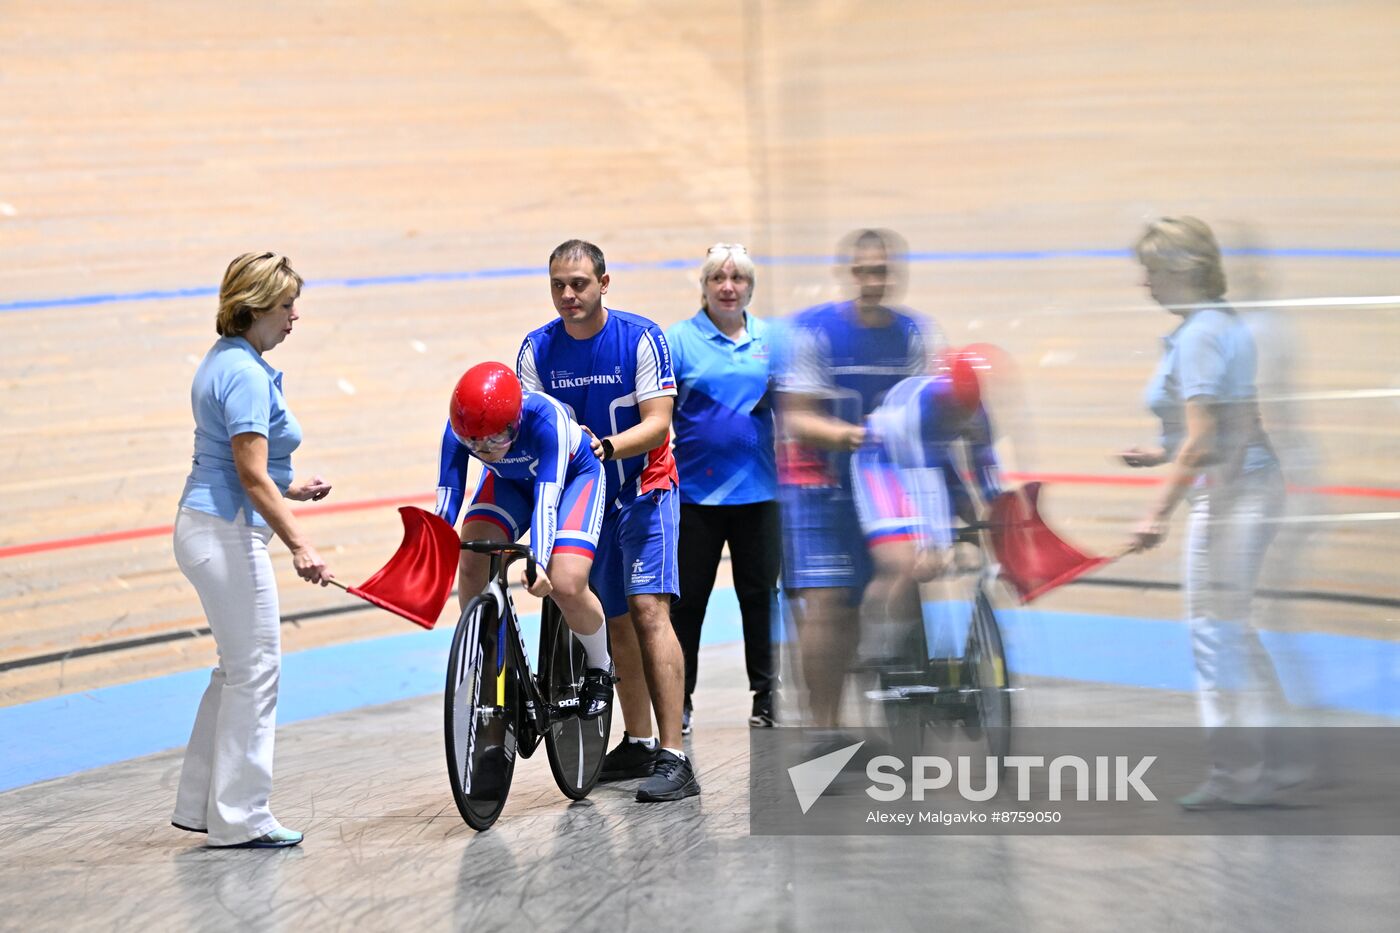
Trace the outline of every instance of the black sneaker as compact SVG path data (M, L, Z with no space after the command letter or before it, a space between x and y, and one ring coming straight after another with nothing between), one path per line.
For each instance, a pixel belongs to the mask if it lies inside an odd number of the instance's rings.
M692 723L692 718L693 708L691 699L688 695L684 700L681 735L691 735L693 730Z
M751 714L747 723L753 728L763 728L774 727L775 721L771 691L763 691L754 693Z
M602 782L618 781L652 776L657 758L657 750L645 744L631 741L630 737L625 731L622 741L604 757L599 778Z
M662 749L656 757L654 774L639 786L636 797L639 802L661 802L676 801L700 794L700 786L695 776L693 765L688 757L681 758L672 752Z
M612 686L615 682L615 677L610 671L594 668L586 669L579 693L578 717L582 720L593 720L605 714L611 705L613 694Z

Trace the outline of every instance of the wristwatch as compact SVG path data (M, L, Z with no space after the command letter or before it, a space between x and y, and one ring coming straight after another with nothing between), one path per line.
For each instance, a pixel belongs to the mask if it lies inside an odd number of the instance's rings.
M599 440L603 453L601 459L605 461L612 459L614 455L614 446L609 437L604 437Z

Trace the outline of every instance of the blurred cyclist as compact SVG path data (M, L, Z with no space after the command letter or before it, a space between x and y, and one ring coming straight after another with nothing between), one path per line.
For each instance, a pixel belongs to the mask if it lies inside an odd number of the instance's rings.
M903 639L914 634L923 614L918 585L938 577L953 564L952 530L955 517L972 524L980 512L963 478L962 456L973 472L984 504L1001 493L998 465L989 418L982 403L978 369L987 370L986 360L971 352L950 353L935 363L932 374L905 379L888 392L879 408L867 418L867 442L851 459L853 497L875 572L861 605L869 639L864 654L874 665L896 665L910 653Z

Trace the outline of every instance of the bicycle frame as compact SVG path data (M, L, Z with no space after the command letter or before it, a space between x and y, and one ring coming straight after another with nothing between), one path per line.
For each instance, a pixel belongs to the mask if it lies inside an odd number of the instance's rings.
M958 654L931 654L932 648L921 664L926 666L917 671L896 672L881 690L867 691L866 698L878 701L901 701L915 698L939 706L966 706L973 691L969 686L964 675L965 656ZM974 545L978 553L977 567L957 567L942 577L944 581L975 576L965 601L956 601L956 605L969 607L974 617L968 621L969 629L975 622L975 615L985 607L990 613L992 604L989 591L999 578L1000 569L984 539L984 535L992 529L991 522L979 522L956 528L954 536L954 545L961 543ZM934 665L943 665L944 683L929 683L928 677ZM1004 681L1005 673L1002 669L997 676ZM926 624L921 616L919 624ZM920 606L923 601L921 588Z
M537 573L535 555L529 547L521 544L483 541L462 541L461 549L489 555L490 560L487 584L480 595L495 601L506 646L504 658L498 653L498 662L501 666L495 676L500 677L507 662L516 670L518 687L523 691L522 720L518 725L529 726L529 730L517 729L516 741L522 756L529 758L552 722L577 715L578 700L574 699L558 704L549 704L543 697L535 674L532 670L506 577L511 556L526 559L526 579L533 585ZM541 658L540 678L549 677L548 658Z

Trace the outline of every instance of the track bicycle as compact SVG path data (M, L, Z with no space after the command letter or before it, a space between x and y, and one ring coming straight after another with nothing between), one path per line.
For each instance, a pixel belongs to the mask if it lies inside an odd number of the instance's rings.
M999 566L989 559L981 538L991 524L979 523L958 529L957 542L971 546L976 555L976 566L960 569L955 575L964 580L971 576L971 591L966 603L967 628L961 654L929 650L925 625L912 625L900 656L905 660L876 672L877 686L864 695L882 711L894 746L918 754L931 732L947 733L949 725L959 723L970 740L985 742L988 754L1003 760L1009 752L1015 688L1011 685L1002 637L993 599L998 584Z
M444 718L447 767L454 800L464 821L476 831L487 830L501 814L510 788L517 756L528 759L543 740L555 781L565 796L575 801L586 797L598 780L610 730L612 707L591 721L579 718L579 694L586 668L584 648L568 629L557 606L547 597L542 604L538 674L532 670L505 574L512 557L526 560L526 578L532 585L536 577L536 559L528 545L464 540L460 548L491 556L488 582L482 592L470 600L462 612L451 643L444 699Z

